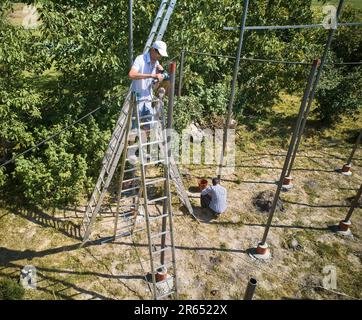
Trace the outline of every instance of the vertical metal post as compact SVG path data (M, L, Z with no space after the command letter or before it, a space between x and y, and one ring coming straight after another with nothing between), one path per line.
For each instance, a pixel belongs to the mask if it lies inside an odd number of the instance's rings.
M358 205L358 203L362 193L362 183L357 194L353 201L349 210L344 220L344 222L348 222L350 219L354 210Z
M133 0L129 0L129 40L129 61L131 68L133 64Z
M308 103L306 110L304 114L303 118L298 134L298 136L293 152L289 165L288 170L286 175L287 177L290 176L293 166L296 156L304 131L305 127L308 117L310 111L311 103ZM320 63L320 60L318 58L317 63L317 67ZM313 74L312 82L314 79L315 74ZM310 93L309 91L308 96Z
M361 130L355 144L349 157L346 163L348 165L352 164L351 163L356 150L357 150L357 148L360 143L362 136L362 130Z
M315 94L324 65L327 59L327 55L330 48L334 33L335 33L335 29L330 29L327 40L322 57L321 59L319 68L310 94L307 108L308 112L309 113ZM337 8L336 15L337 23L343 6L344 0L340 0ZM304 123L300 129L298 133L298 139L299 143L303 134L304 129L306 120L308 114L306 114ZM291 163L288 170L287 176L290 176L295 157L296 157L297 147L293 155Z
M180 59L180 66L179 75L178 92L178 98L180 98L181 97L182 89L183 73L184 69L185 51L186 50L182 49Z
M167 131L166 132L167 145L167 149L164 156L169 158L171 155L171 132L173 116L174 98L175 87L176 69L176 62L171 62L169 66L170 82L169 90L168 95L169 95L168 104L167 123L166 128L162 128ZM165 196L169 198L164 199L163 204L163 215L167 214L168 206L167 201L172 201L168 196L169 191L167 189L167 180L164 183ZM167 216L162 217L162 232L165 232L167 227ZM166 234L161 235L161 249L164 249L166 244ZM161 265L163 265L165 260L165 251L162 251L160 257ZM164 177L168 180L168 167L164 173Z
M257 284L257 280L254 278L250 278L249 282L248 283L244 297L244 300L252 300Z
M265 244L270 227L279 197L284 179L286 175L286 173L290 159L300 126L305 109L307 102L308 97L316 69L318 64L318 60L314 60L309 77L307 86L304 93L299 112L298 117L289 146L288 152L286 157L280 178L278 182L278 186L274 198L271 210L270 211L267 223L261 243L261 246Z
M236 59L234 67L233 77L231 87L231 94L228 106L228 113L224 129L223 141L222 152L220 156L219 165L218 178L221 179L221 173L224 160L224 156L226 148L227 140L227 134L230 123L232 111L235 95L235 90L237 79L239 68L241 53L242 48L246 21L247 15L248 10L249 0L244 0L243 4L243 8L242 23L240 34Z

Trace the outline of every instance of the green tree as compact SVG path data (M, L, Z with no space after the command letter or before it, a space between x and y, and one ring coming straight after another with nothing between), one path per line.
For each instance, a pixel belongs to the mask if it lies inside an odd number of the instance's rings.
M361 111L362 103L362 94L361 90L362 84L362 79L361 75L362 67L359 65L336 66L328 65L323 72L316 95L317 108L314 111L320 120L325 124L336 123L344 115L355 117ZM359 27L342 27L337 30L331 46L331 52L328 57L328 62L358 62L362 61L362 34ZM349 22L354 22L359 21L362 16L362 11L354 9L347 5L342 12L340 21Z
M41 206L60 206L76 202L92 189L100 167L102 158L130 83L127 76L129 66L128 55L128 2L103 0L80 1L76 0L38 0L36 5L40 14L39 27L34 30L12 25L7 18L13 1L1 0L0 40L0 158L2 163L42 140L54 134L96 108L102 108L73 127L64 131L51 142L44 144L19 158L12 164L0 169L0 185L3 194L16 195L20 201ZM209 52L235 56L239 36L237 31L224 31L223 26L235 26L241 23L242 3L231 0L184 0L177 3L164 39L168 44L170 57L177 55L182 48L193 51ZM235 60L187 54L185 63L184 96L175 106L175 126L181 131L191 120L206 121L211 116L225 114L230 91L230 80ZM269 64L259 64L243 61L240 67L235 114L250 115L258 119L269 113L281 90L301 94L309 69L304 67ZM246 32L242 56L249 57L310 62L321 55L328 31L303 30ZM290 24L320 22L320 16L312 14L311 1L285 0L250 1L247 25ZM356 91L358 71L355 67L352 77L348 68L330 68L325 70L334 74L338 82L328 83L330 77L324 76L317 96L320 110L328 104L327 98L333 97L338 101L341 88L347 88L346 98L353 99L347 103L351 112L356 104L355 96L347 93ZM134 1L134 39L135 55L141 53L160 2L159 0ZM354 47L362 41L353 39L354 33L338 33L336 43L343 46L333 45L331 59L352 60L361 59ZM343 81L353 82L346 86ZM347 112L345 108L338 113Z

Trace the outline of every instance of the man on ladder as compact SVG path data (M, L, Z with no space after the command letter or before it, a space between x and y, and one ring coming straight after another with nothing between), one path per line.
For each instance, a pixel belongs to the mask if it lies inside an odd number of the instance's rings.
M137 104L138 102L138 110L141 117L148 115L150 115L148 121L152 121L154 112L152 106L153 92L153 85L157 82L159 83L163 81L165 77L163 73L164 70L159 61L162 57L167 57L167 46L165 42L161 41L155 41L152 47L149 51L144 54L137 56L128 75L132 82L132 91L138 95ZM151 126L147 126L146 130L151 128Z

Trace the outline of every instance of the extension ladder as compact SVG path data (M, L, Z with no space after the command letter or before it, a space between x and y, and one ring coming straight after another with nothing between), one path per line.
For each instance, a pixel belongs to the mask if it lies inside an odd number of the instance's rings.
M94 224L116 169L126 142L125 136L127 136L126 127L127 118L130 114L130 101L131 91L129 90L122 108L121 113L118 119L102 163L101 171L98 178L97 182L87 206L81 225L81 231L83 234L83 244L88 241ZM146 44L144 52L149 49L157 32L157 40L161 40L166 29L173 10L177 0L163 0L158 11ZM176 189L181 200L185 205L191 214L194 216L192 207L189 200L183 185L175 162L171 158L170 167L170 172L176 187ZM163 16L166 5L170 2L165 15ZM163 17L163 21L161 27L160 23Z

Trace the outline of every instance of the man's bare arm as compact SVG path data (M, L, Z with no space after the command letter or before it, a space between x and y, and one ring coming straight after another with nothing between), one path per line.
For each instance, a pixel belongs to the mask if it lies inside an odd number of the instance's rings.
M163 75L161 74L145 74L138 72L138 70L134 68L131 68L128 75L129 79L134 80L139 80L146 79L150 78L157 79L161 82L163 79Z

